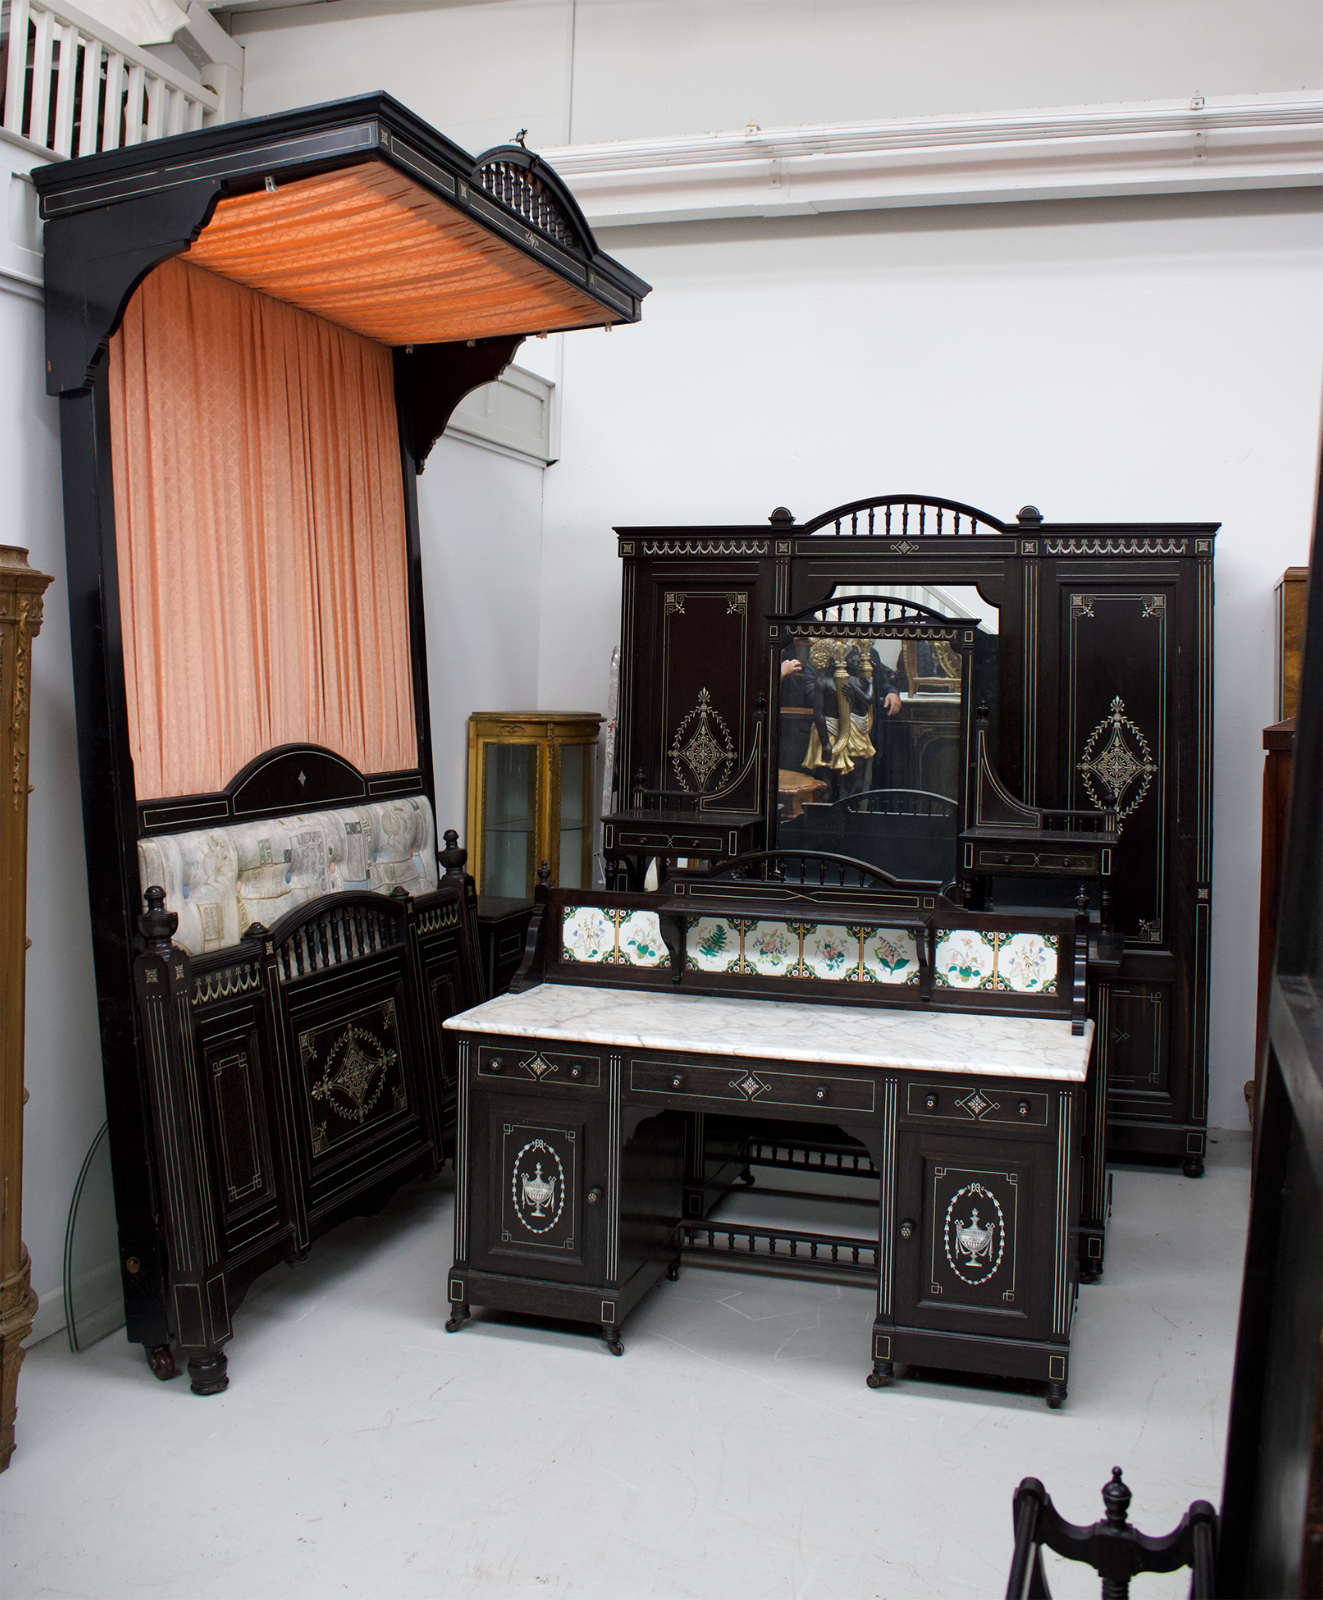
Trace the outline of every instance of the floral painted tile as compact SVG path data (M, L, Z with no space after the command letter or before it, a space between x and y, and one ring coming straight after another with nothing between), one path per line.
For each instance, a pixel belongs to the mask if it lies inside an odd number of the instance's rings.
M848 979L859 963L859 940L857 932L844 926L821 923L812 925L804 937L802 964L809 976L821 979L842 981Z
M612 962L615 958L616 925L596 907L566 905L562 925L562 959L590 963Z
M1057 939L1034 933L1001 934L997 957L998 987L1022 993L1056 993L1057 963Z
M797 964L799 953L799 935L782 922L760 921L753 923L745 930L744 953L746 964L751 964L757 974L769 976L787 976Z
M737 922L723 918L699 917L690 919L687 940L687 963L690 970L711 972L724 972L738 966L740 958L740 928Z
M994 936L968 929L938 930L935 961L935 981L937 985L965 989L994 988L996 966Z
M626 913L619 922L618 955L623 964L646 967L665 966L669 960L669 954L662 938L657 914L651 911L637 910Z
M889 984L904 984L917 979L919 968L918 955L913 932L907 929L871 929L866 931L863 943L863 969L869 980Z

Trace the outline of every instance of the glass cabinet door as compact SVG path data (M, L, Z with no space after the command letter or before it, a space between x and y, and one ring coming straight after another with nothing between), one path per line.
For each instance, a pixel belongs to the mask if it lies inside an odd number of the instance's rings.
M539 763L540 747L535 744L489 744L483 746L483 893L524 899L531 898L535 879Z
M591 885L592 818L590 808L593 786L595 745L573 745L560 747L559 873L557 881L562 887L585 888Z
M530 711L502 713L474 712L469 719L468 849L479 896L531 901L542 862L548 862L552 883L580 889L592 886L596 818L595 799L596 751L602 717L599 713Z

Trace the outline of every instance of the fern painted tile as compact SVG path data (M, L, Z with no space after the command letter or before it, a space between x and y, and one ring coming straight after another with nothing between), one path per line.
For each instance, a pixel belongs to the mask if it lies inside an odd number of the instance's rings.
M1020 993L1056 993L1057 963L1056 941L1036 933L1017 933L1001 936L998 952L998 986Z
M698 917L690 919L687 940L687 959L689 969L708 972L725 972L738 963L740 955L740 931L737 923L725 918Z
M863 968L872 981L890 984L904 984L917 980L919 970L918 955L913 932L906 929L872 929L865 934L863 945Z
M562 922L562 959L591 963L603 963L614 960L616 940L616 928L614 923L595 907L566 906Z
M974 930L960 929L939 931L935 960L935 980L938 985L964 989L993 988L995 983L996 955L992 937Z
M812 926L804 938L803 953L803 964L810 976L821 979L845 981L859 963L859 940L857 935L845 926L820 923Z
M751 924L745 932L744 947L745 960L757 974L768 976L786 976L796 966L799 954L799 935L783 922L769 921L758 921Z
M669 960L669 955L661 935L659 920L656 912L638 910L627 913L619 923L618 953L622 963L635 966L648 967L665 966Z

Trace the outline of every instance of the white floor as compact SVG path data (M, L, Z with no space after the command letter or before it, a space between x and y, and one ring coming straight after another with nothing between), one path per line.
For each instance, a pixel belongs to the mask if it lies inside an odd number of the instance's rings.
M9 1600L43 1597L372 1597L538 1596L828 1600L1003 1594L1012 1546L1011 1493L1023 1475L1039 1476L1064 1515L1083 1523L1101 1515L1100 1489L1117 1463L1134 1492L1133 1520L1147 1532L1168 1532L1193 1497L1218 1502L1248 1196L1248 1136L1220 1134L1202 1182L1163 1171L1118 1169L1105 1279L1080 1291L1066 1407L1050 1413L1039 1394L992 1384L904 1380L877 1392L864 1386L872 1292L690 1267L654 1292L626 1324L623 1360L585 1331L481 1315L454 1337L442 1332L452 1199L444 1180L403 1192L381 1217L344 1226L300 1270L269 1273L239 1312L225 1395L194 1398L183 1379L161 1385L121 1333L74 1357L61 1333L30 1350L19 1384L18 1450L0 1484L0 1592ZM1054 1562L1050 1581L1058 1598L1098 1594L1091 1571ZM1138 1580L1136 1598L1187 1595L1188 1573Z

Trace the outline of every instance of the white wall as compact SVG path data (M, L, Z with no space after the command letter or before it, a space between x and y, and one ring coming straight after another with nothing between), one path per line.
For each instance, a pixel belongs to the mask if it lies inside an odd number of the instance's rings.
M466 838L467 721L472 711L536 709L540 704L537 679L543 470L540 466L444 436L435 446L418 481L438 833L451 826Z
M761 127L1173 97L1267 92L1316 85L1323 52L1323 10L1312 0L907 0L485 0L438 5L406 0L331 0L326 4L235 15L233 35L245 48L245 108L249 115L385 88L473 154L528 127L530 146L712 131L757 122Z
M57 402L44 396L44 319L40 292L0 277L0 467L6 513L0 540L28 548L30 565L55 578L45 593L43 626L32 648L28 925L25 1080L31 1097L25 1113L23 1235L33 1259L32 1282L41 1300L36 1327L38 1338L63 1326L62 1261L68 1208L80 1166L105 1114L93 969L74 715L59 457Z

